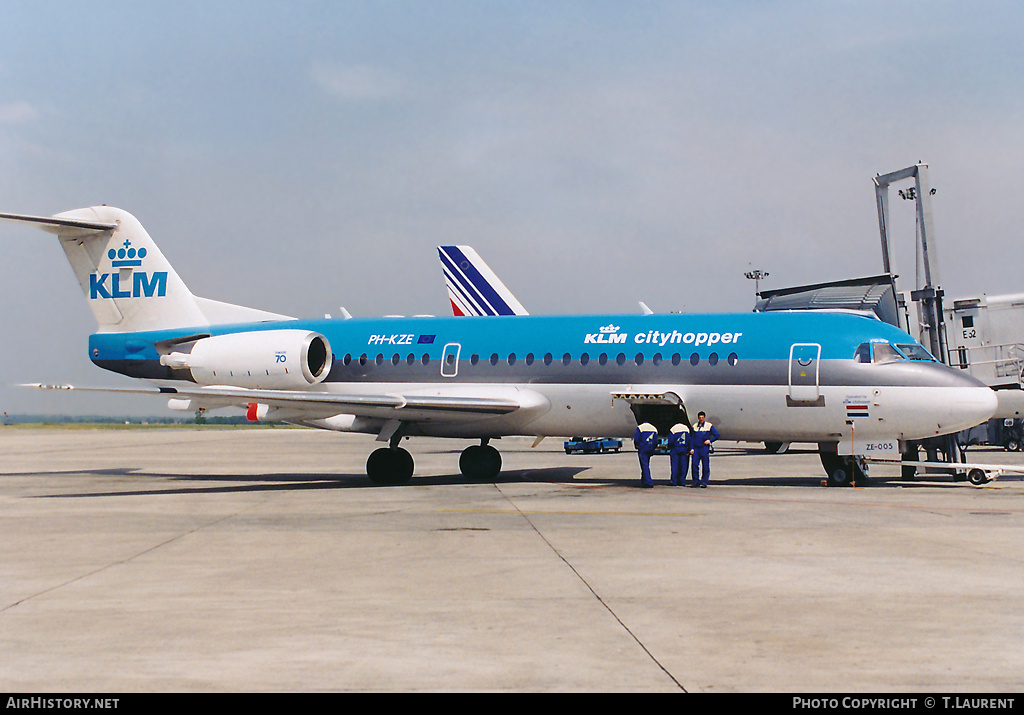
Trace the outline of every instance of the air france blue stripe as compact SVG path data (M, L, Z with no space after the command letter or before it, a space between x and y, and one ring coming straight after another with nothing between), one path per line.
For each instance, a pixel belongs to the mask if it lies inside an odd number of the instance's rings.
M464 278L460 278L450 256L445 251L445 247L438 247L443 270L448 288L460 299L467 313L479 316L490 314L487 309L481 307L480 302L467 293L464 287Z
M465 279L468 283L459 281L465 289L472 289L491 310L491 315L513 315L514 311L510 307L483 277L476 268L457 247L442 247L447 254L448 261L452 264L453 271L459 271L463 263L467 266L464 270Z
M446 267L444 272L447 282L449 288L461 302L466 313L478 316L492 314L489 310L480 306L477 301L467 294L458 282L455 276L452 275Z
M472 296L468 295L460 283L458 277L452 274L447 266L443 266L444 274L446 278L449 289L461 300L468 313L479 316L484 315L497 315L490 307L481 306L479 301Z
M448 254L441 254L442 261L445 266L445 273L450 285L454 287L459 295L469 306L475 309L477 315L499 315L498 310L492 306L478 288L469 281L468 277L459 270L458 263L465 262L469 265L463 254L452 247L445 247L452 249L456 255Z

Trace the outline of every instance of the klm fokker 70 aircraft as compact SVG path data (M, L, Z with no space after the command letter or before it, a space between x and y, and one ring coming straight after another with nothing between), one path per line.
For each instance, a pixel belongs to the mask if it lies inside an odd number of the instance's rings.
M368 456L367 476L377 484L403 483L413 474L413 458L399 443L409 435L479 439L461 454L460 469L468 479L489 479L500 472L501 457L488 441L507 435L567 436L581 433L630 437L640 419L664 429L703 410L725 438L740 440L817 442L831 483L849 483L856 473L854 456L868 451L897 453L904 442L957 431L986 421L996 408L996 396L988 387L935 361L912 337L885 323L860 315L819 312L792 313L529 316L301 320L193 296L139 222L124 210L101 206L44 217L0 214L0 218L34 224L57 235L100 327L89 341L89 357L98 366L152 384L132 391L164 395L179 410L241 406L253 420L278 420L331 430L370 433L386 445Z

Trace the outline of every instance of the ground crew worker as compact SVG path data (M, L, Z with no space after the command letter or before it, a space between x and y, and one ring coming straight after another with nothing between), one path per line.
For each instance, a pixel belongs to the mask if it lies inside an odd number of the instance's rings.
M675 486L684 486L685 484L690 460L691 450L690 438L691 434L689 426L684 423L677 423L670 430L670 434L668 438L668 444L670 451L670 462L671 468L670 483Z
M706 415L702 410L698 415L698 422L694 425L691 438L692 450L692 478L691 487L706 488L709 482L710 470L709 454L713 451L712 443L721 437L716 428L710 423L705 421ZM703 474L699 476L699 465L703 466Z
M641 488L650 488L654 486L650 470L649 462L659 441L657 429L651 424L646 422L639 425L634 435L634 444L637 449L641 473Z

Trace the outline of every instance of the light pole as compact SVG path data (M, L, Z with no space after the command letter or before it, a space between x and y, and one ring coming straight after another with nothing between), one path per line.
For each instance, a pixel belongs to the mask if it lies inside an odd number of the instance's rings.
M769 271L753 270L745 273L745 277L755 281L755 298L760 299L759 282L760 280L769 276Z

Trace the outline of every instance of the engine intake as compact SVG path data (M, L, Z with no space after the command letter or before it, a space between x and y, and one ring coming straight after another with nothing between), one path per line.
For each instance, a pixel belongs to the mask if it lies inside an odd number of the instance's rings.
M161 364L180 369L187 368L196 382L202 385L226 385L258 389L302 389L322 382L330 371L334 359L328 339L318 333L294 329L236 333L203 338L194 343L190 352L173 352L160 358Z

